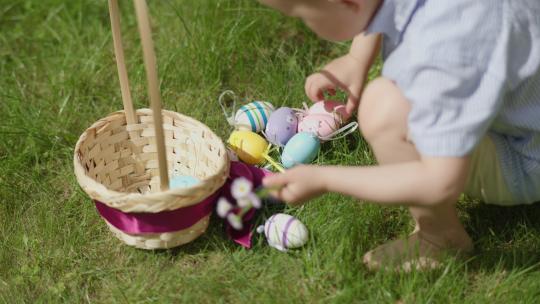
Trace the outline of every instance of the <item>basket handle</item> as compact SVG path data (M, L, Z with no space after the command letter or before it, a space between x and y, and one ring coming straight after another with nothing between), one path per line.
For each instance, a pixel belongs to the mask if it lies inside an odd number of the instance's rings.
M156 63L156 59L151 35L151 31L148 14L148 9L145 0L134 0L138 23L138 25L143 51L150 100L154 124L157 149L161 191L166 191L169 187L169 181L166 156L161 107L161 100L159 90Z
M126 117L127 124L135 124L135 113L130 92L129 83L124 57L124 52L122 43L118 2L117 0L108 0L109 8L113 42L120 85L123 104Z

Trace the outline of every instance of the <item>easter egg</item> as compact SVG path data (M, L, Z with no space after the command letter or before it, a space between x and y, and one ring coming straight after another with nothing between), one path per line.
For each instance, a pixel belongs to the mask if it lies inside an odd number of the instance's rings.
M348 120L349 116L346 111L346 105L340 102L336 101L320 101L313 104L309 109L307 114L317 114L328 115L337 114L340 116L339 119L344 121Z
M290 215L279 213L273 215L265 222L264 226L261 226L256 230L261 233L264 232L265 235L270 246L281 251L287 251L287 249L297 248L302 246L308 241L308 231L305 225L296 218Z
M234 119L234 124L237 129L255 132L259 132L265 129L268 119L274 110L274 107L271 103L263 101L254 101L239 108L236 113Z
M330 115L324 114L308 114L302 118L298 126L298 132L306 132L314 134L321 140L327 140L330 135L338 129L341 125L341 120L338 120L337 117L331 114Z
M233 150L237 155L239 159L248 164L255 165L264 162L264 156L269 145L267 141L262 137L256 133L249 131L236 130L232 132L228 140L229 144Z
M320 149L320 141L314 134L305 132L300 132L293 136L285 146L281 157L282 163L285 168L290 168L295 166L299 164L306 164L310 163L314 160L318 153Z
M298 125L298 132L308 132L316 134L320 140L327 140L332 133L339 129L349 116L346 112L346 106L342 103L335 101L321 101L314 104L307 110L305 115L302 118Z
M185 188L193 186L199 183L199 179L196 178L192 176L184 175L177 175L179 176L174 176L170 179L169 183L169 187L170 189L177 188Z
M298 119L293 109L286 107L281 107L272 113L268 121L265 131L265 135L268 141L276 145L280 146L284 146L292 136L294 136L297 132Z

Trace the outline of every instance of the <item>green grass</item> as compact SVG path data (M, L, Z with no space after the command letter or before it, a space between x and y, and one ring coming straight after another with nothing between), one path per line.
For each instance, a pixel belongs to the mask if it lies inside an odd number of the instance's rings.
M285 254L266 246L265 240L257 238L253 250L244 250L226 239L219 221L214 219L208 232L192 243L174 250L142 251L123 245L109 233L90 200L79 187L73 175L72 155L75 142L84 129L98 119L122 107L112 47L106 1L14 1L0 0L0 302L10 303L29 302L186 302L190 303L239 302L388 302L461 302L478 303L537 302L540 298L540 206L505 208L489 206L467 200L460 203L460 213L475 242L477 252L468 262L448 260L446 268L436 272L404 274L368 272L361 263L363 253L378 244L411 231L411 222L405 208L385 208L333 194L323 196L302 208L285 210L301 219L310 230L312 238L303 249ZM249 0L169 0L151 2L163 102L166 108L185 113L204 122L225 139L229 129L217 105L216 98L224 89L232 89L244 99L264 99L279 105L299 105L306 100L302 89L305 77L331 59L345 52L348 45L320 41L296 20L288 19ZM138 107L147 106L145 78L133 9L129 1L121 1L123 30L133 97ZM318 163L360 165L373 163L372 154L359 135L325 144Z

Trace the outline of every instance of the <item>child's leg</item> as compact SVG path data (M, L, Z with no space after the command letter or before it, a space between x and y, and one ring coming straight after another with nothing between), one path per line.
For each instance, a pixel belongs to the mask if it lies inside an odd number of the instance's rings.
M420 156L415 147L407 138L408 129L407 124L407 118L410 107L409 103L401 93L398 87L391 81L384 78L378 78L370 83L363 94L358 113L359 124L364 137L369 143L375 154L379 164L386 164L418 160ZM411 238L418 242L418 236L423 240L428 240L431 245L419 244L418 249L431 252L420 252L421 255L436 255L440 250L449 249L455 249L463 251L468 251L472 249L472 241L458 219L454 201L430 207L409 207L410 212L416 223L415 230ZM376 268L383 258L395 260L401 258L403 254L410 256L410 252L405 253L402 247L406 245L403 241L397 241L382 246L373 251L367 253L364 259L368 267ZM392 252L400 256L388 256Z

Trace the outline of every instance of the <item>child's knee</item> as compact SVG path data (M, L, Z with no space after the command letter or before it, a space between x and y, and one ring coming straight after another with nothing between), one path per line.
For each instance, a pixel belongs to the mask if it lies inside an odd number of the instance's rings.
M358 111L358 120L363 136L368 140L379 137L384 134L389 133L402 132L406 133L407 129L407 117L409 110L409 104L403 96L397 86L391 81L385 78L381 77L370 82L365 89L363 93Z

